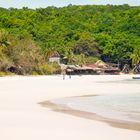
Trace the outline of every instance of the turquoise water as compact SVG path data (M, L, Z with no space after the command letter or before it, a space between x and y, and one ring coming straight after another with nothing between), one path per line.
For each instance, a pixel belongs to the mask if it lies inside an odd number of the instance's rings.
M92 112L104 117L111 118L119 120L122 120L134 122L140 122L140 90L139 92L137 88L137 92L132 93L128 92L130 93L128 95L127 90L126 88L126 93L110 94L106 95L92 96L74 97L70 98L65 98L53 101L55 102L55 103L70 107L74 109L75 109L88 112ZM116 83L116 88L117 86L117 84L128 84L128 86L130 86L134 84L137 85L137 84L140 85L140 80L139 80L127 79L129 80L113 81L105 81L106 84L112 83ZM101 84L105 82L100 82ZM135 92L135 89L134 90Z
M72 108L88 112L92 112L104 117L111 118L119 120L122 120L136 122L140 122L140 94L136 93L132 94L126 94L120 95L122 94L116 95L110 95L92 96L79 97L71 98L66 98L55 101L59 104L71 107Z

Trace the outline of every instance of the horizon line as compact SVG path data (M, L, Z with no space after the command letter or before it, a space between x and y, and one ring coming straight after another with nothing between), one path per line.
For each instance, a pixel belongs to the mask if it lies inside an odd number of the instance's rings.
M61 6L49 5L45 7L37 7L35 8L26 6L20 7L1 7L0 5L0 8L9 9L13 8L14 9L24 9L22 8L35 9L46 8L50 7L61 8L71 6L122 6L126 5L130 7L139 7L140 5L130 5L126 3L127 4L123 3L125 4L70 4Z

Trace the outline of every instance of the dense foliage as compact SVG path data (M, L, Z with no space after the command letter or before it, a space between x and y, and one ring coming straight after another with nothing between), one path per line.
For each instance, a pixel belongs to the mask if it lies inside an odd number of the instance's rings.
M59 8L54 7L40 8L35 10L26 8L18 9L12 8L8 9L0 8L0 69L5 69L7 65L13 65L18 67L22 67L28 74L31 68L33 72L39 66L45 64L50 53L56 51L60 53L61 57L67 57L70 63L91 63L98 59L101 59L107 62L119 63L122 65L126 63L131 65L140 63L140 6L132 7L128 5L112 6L113 5L99 6L94 5L76 6L70 5L65 7Z

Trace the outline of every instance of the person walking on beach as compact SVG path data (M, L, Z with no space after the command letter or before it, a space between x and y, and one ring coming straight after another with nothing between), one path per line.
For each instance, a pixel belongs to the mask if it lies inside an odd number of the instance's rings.
M67 69L63 69L61 73L62 73L63 77L63 80L65 80L66 70Z
M61 73L63 76L63 80L65 80L66 70L67 66L66 68L66 65L62 64L61 67Z
M69 76L69 79L71 79L71 77L72 69L68 68L66 70Z

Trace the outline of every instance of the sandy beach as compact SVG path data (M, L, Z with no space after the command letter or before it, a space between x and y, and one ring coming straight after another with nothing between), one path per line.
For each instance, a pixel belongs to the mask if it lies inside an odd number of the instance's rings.
M130 75L117 75L113 76L111 75L80 76L73 76L70 80L68 75L64 81L61 75L50 76L24 77L20 76L8 77L1 77L0 80L0 139L3 140L47 140L45 139L52 140L109 140L140 140L140 131L136 130L125 129L120 127L113 127L109 124L105 122L94 119L88 119L86 118L59 112L55 111L48 107L44 107L39 103L43 102L66 97L78 96L89 95L122 94L133 93L133 91L136 93L140 93L140 88L139 84L131 84L127 83L121 84L117 84L117 88L114 81L121 80L130 79L134 76Z

